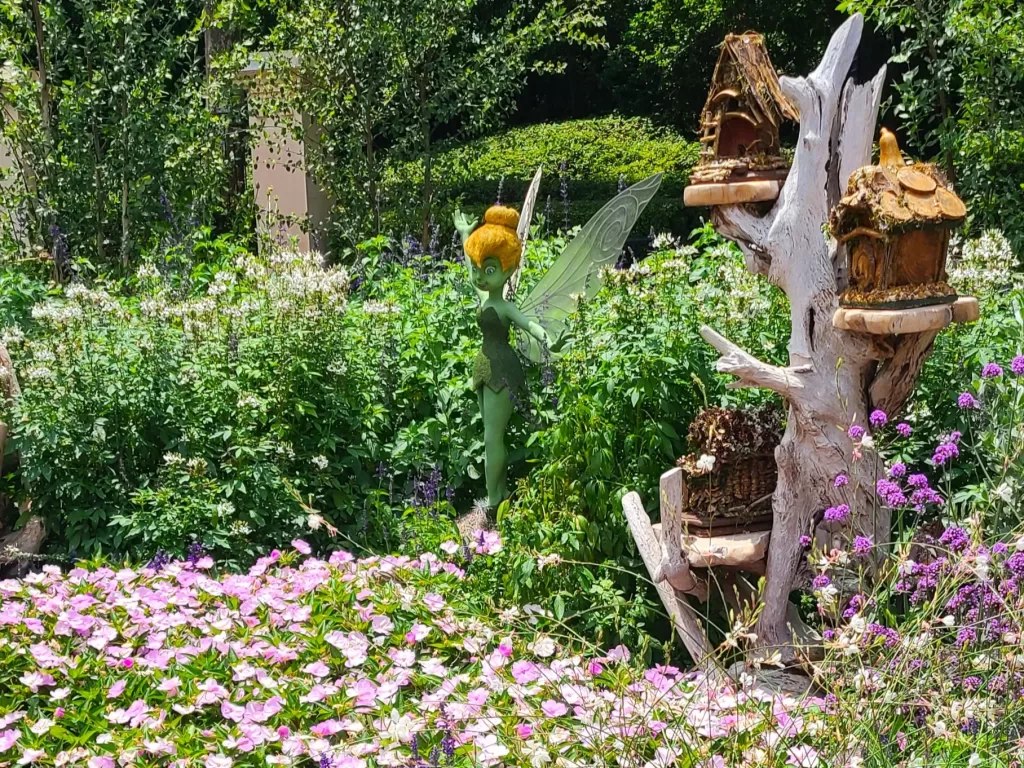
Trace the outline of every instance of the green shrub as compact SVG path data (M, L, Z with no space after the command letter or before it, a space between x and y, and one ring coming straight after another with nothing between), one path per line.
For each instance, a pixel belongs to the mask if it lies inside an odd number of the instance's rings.
M638 490L651 511L656 511L658 477L688 450L684 438L691 419L702 406L763 402L765 392L724 389L724 378L714 373L715 351L697 335L702 324L708 323L762 359L784 362L788 335L788 313L783 294L746 271L740 252L707 228L698 231L695 245L681 247L659 241L662 250L632 269L611 273L601 293L575 316L570 327L571 341L557 368L557 377L538 406L552 414L547 426L531 435L533 470L521 483L510 507L501 515L502 531L509 545L493 575L492 589L514 601L542 601L556 612L577 616L590 633L634 643L644 634L651 600L631 575L643 571L625 523L620 500L628 490ZM537 569L539 555L557 555L576 564L556 571Z
M448 230L449 211L456 204L477 215L494 202L501 182L501 199L518 204L525 195L526 189L537 167L543 165L545 173L535 213L549 211L548 232L583 223L616 194L621 179L628 185L660 171L666 174L659 192L634 228L634 235L645 236L649 230L688 232L697 221L697 214L682 207L682 190L697 159L698 144L642 118L611 117L536 125L515 129L452 147L438 156L434 170L438 181L438 198L442 203L437 220ZM391 227L403 229L406 214L416 203L404 199L403 192L417 187L422 173L422 167L411 163L392 169L388 179ZM562 165L568 181L568 226L564 209L560 178Z
M357 280L340 268L324 271L307 257L256 258L220 241L204 245L220 263L203 262L190 271L146 269L121 293L75 287L33 309L37 325L11 350L25 390L9 420L21 467L6 490L29 496L55 532L55 548L150 555L157 550L182 553L193 539L233 563L319 524L321 536L330 523L367 546L414 550L449 534L455 509L465 510L483 493L482 428L467 378L479 341L472 293L462 264L396 249L380 237L352 255ZM528 571L535 553L557 548L608 567L582 567L555 589L563 610L575 611L588 594L616 604L615 612L588 617L609 637L637 632L649 608L646 596L614 569L635 564L621 516L620 497L634 487L650 501L659 474L687 449L682 438L691 417L703 404L758 399L759 393L728 395L713 370L714 351L697 336L701 322L710 323L769 360L783 356L787 318L781 294L745 272L739 252L705 228L692 247L661 240L661 252L631 270L609 270L605 288L572 319L565 351L551 369L530 366L531 403L514 416L509 436L519 494L501 517L509 540L508 561L485 582L499 596L538 598L547 577ZM564 236L530 242L521 297L565 247Z

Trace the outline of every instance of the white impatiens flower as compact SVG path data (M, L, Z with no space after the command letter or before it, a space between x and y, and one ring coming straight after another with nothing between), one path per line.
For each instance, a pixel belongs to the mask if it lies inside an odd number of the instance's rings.
M542 658L546 658L552 656L555 652L557 647L553 639L546 635L542 635L529 646L531 651L536 655Z
M992 495L1008 504L1012 502L1013 498L1013 487L1010 482L1005 481L992 490Z
M538 571L542 571L547 567L552 567L561 564L562 558L559 553L550 553L548 554L540 555L537 559L537 567Z
M703 474L710 473L714 468L716 460L715 456L707 454L702 454L698 459L696 463L696 469Z
M37 720L30 728L31 732L39 736L45 735L54 726L54 720L44 717Z

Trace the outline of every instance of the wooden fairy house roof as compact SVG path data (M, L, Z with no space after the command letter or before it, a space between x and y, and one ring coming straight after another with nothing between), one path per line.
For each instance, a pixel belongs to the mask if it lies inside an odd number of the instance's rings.
M737 98L742 97L777 128L783 119L798 120L798 110L782 93L777 74L768 56L763 37L754 31L742 34L728 34L722 44L720 55L713 74L711 89L704 108L704 114L714 113L715 105L727 94Z
M966 207L959 197L948 188L942 175L935 165L927 163L905 164L893 134L883 127L880 142L880 159L878 165L861 167L851 175L846 194L832 212L830 219L830 229L834 237L844 242L857 232L895 233L928 227L952 228L961 223L966 215Z

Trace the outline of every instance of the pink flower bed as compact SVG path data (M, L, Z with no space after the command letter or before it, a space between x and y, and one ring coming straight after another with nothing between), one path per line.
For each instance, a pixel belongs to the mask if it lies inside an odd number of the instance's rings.
M781 761L807 765L814 752L804 736L825 717L820 700L797 701L752 690L710 689L700 676L665 666L638 670L624 647L592 655L558 637L544 612L535 607L489 615L462 601L462 569L444 555L357 558L341 550L321 561L300 541L293 551L265 556L244 575L216 574L210 559L146 569L76 568L64 574L53 566L19 581L0 581L0 765L31 764L96 768L137 765L204 766L319 764L322 768L447 765L622 766L724 765L714 746L722 739L740 737L758 751L779 749ZM494 551L501 542L481 536L481 550Z

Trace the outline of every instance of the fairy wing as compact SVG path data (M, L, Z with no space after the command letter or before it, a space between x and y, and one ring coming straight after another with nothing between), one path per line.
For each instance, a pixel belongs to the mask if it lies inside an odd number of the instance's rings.
M525 265L525 259L526 245L530 230L533 210L537 198L542 175L542 165L537 170L528 188L521 211L517 233L519 239L522 246L522 250L519 268L509 279L505 287L504 296L505 300L512 300L517 290Z
M592 298L599 290L602 282L601 269L613 265L619 256L629 234L643 210L659 188L663 176L658 173L624 190L597 212L565 249L546 274L541 278L521 304L520 309L527 318L537 322L544 327L552 341L556 341L565 333L567 317L574 312L580 298ZM545 351L536 339L521 333L524 355L538 364L543 361Z

